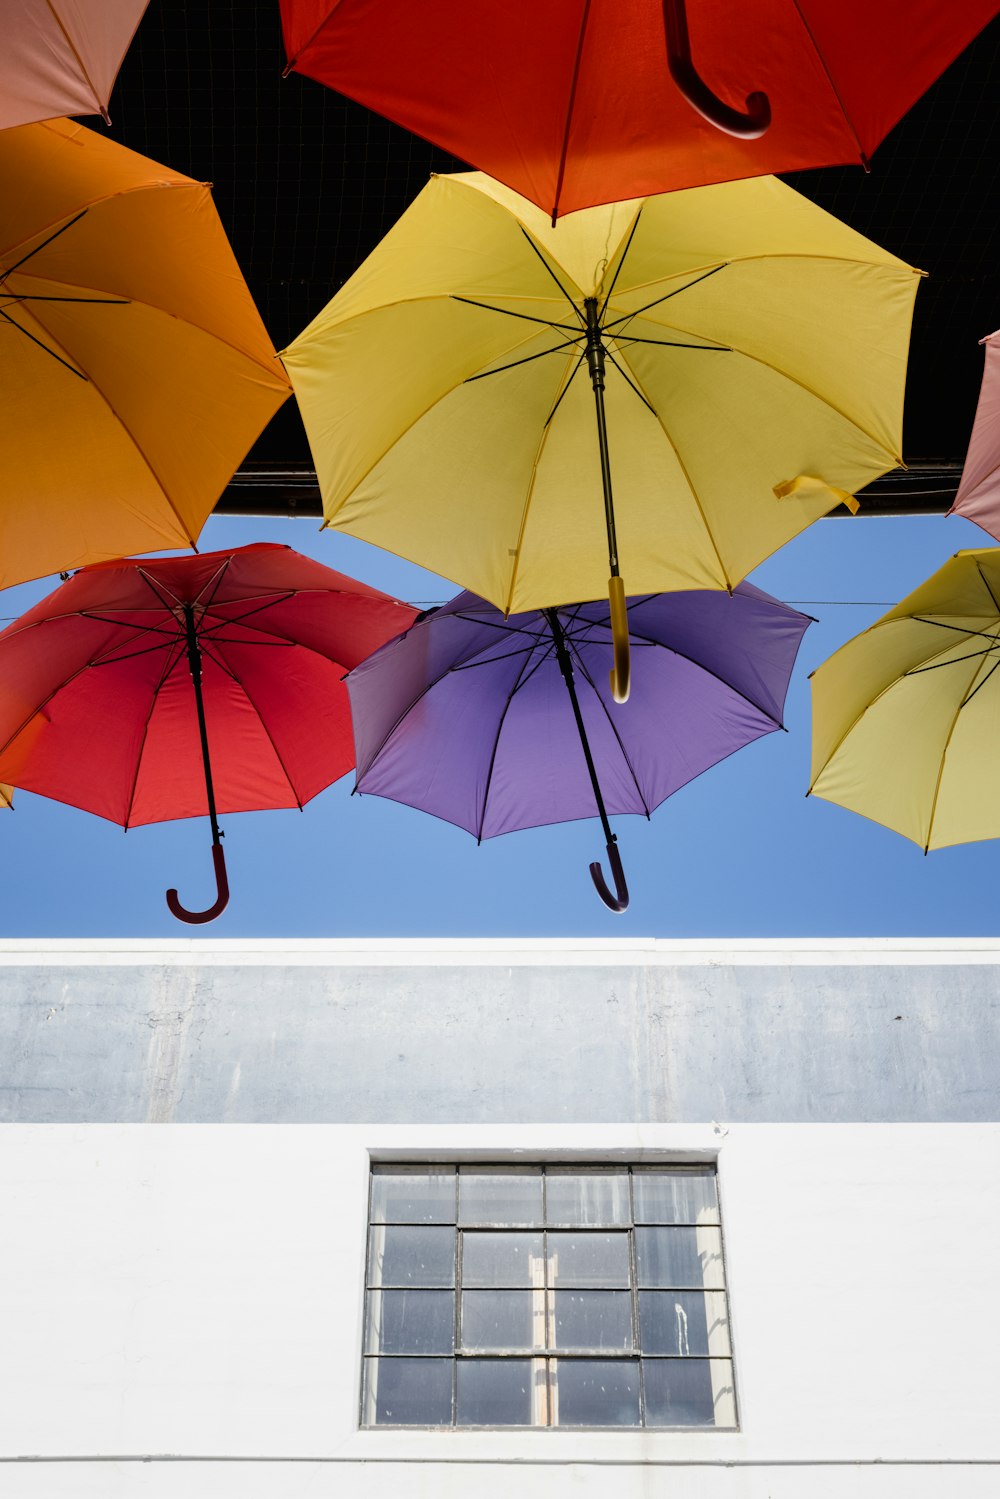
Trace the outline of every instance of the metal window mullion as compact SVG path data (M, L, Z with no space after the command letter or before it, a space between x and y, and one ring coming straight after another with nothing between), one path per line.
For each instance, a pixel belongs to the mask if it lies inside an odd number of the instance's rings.
M628 1235L632 1325L634 1350L636 1356L639 1382L639 1425L642 1430L646 1428L644 1373L639 1317L637 1258L635 1240L635 1222L633 1169L630 1164L628 1168L629 1217Z
M457 1426L457 1370L459 1358L461 1331L462 1286L464 1243L464 1234L458 1222L458 1204L456 1199L455 1250L455 1273L453 1325L452 1384L452 1427ZM458 1174L456 1169L456 1194Z

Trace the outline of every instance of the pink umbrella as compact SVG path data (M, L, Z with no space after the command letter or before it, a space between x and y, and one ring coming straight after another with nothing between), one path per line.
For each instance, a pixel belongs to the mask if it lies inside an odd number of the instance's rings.
M974 426L959 487L950 513L963 515L977 523L994 537L1000 540L1000 330L981 340L986 349L984 373Z
M0 33L4 41L0 57L0 129L58 117L99 114L109 123L107 104L124 55L134 35L149 0L0 0Z

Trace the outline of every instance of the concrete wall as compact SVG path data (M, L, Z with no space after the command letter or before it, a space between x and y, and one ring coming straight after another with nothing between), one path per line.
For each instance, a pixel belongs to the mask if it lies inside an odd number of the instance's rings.
M525 1122L886 1121L987 1121L999 1118L1000 943L735 944L646 943L176 944L50 944L44 954L13 942L0 947L0 1122Z
M479 1496L623 1495L625 1499L993 1499L1000 1490L1000 1305L991 1290L1000 1244L1000 1128L997 1111L1000 944L472 944L53 944L42 950L9 942L0 958L0 1344L0 1496L4 1499L272 1499ZM370 1159L718 1159L741 1425L739 1432L361 1431L358 1424L367 1181Z

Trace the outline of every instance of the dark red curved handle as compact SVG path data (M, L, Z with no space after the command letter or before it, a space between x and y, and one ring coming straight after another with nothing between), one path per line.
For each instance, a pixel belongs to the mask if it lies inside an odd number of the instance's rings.
M213 844L212 850L217 886L217 897L213 905L201 912L188 911L181 903L176 889L169 889L166 893L166 899L169 910L176 919L189 924L203 924L216 919L225 909L229 901L230 895L224 852L221 844Z
M606 883L600 862L595 861L590 863L589 868L593 882L602 901L613 912L622 914L629 906L629 894L616 842L613 840L605 846L611 866L616 890L616 896L612 895Z
M685 0L663 0L663 8L669 70L678 88L695 111L722 132L744 139L755 139L764 134L771 124L771 110L768 95L756 90L747 96L745 113L733 108L720 99L700 76L691 57L685 5Z

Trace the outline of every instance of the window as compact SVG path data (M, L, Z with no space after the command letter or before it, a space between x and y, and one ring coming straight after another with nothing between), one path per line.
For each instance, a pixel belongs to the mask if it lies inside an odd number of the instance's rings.
M735 1427L736 1411L715 1168L698 1166L433 1166L374 1165L371 1174L362 1417L365 1426Z

